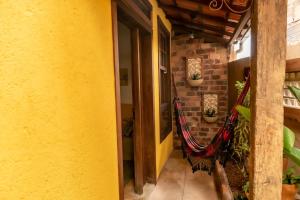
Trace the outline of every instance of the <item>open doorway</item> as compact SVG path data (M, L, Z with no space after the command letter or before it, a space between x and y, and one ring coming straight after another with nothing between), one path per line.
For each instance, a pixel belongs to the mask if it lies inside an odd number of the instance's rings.
M123 199L124 185L133 182L134 186L134 191L139 194L143 193L143 186L147 183L156 183L156 163L155 140L154 115L153 71L152 60L152 33L151 20L147 23L141 23L140 13L135 4L135 7L132 2L129 5L128 1L118 0L120 1L112 1L113 28L114 44L116 92L118 139L119 177L120 199ZM144 0L145 5L149 2Z
M118 22L118 31L119 53L119 61L120 83L121 110L122 126L122 138L123 164L123 168L124 186L130 183L129 182L134 180L134 146L133 142L134 126L134 112L133 97L132 62L131 36L131 32L130 28L121 22Z

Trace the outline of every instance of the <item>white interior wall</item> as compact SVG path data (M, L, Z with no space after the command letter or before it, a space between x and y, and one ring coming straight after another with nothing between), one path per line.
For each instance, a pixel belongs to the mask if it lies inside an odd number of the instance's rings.
M128 86L122 86L120 87L121 93L121 103L124 104L131 104L133 103L132 96L132 63L131 42L131 36L130 29L125 25L119 22L118 24L119 34L119 63L120 69L128 69Z

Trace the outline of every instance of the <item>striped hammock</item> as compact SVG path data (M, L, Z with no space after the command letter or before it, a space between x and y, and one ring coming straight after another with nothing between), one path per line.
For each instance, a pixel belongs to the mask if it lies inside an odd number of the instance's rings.
M206 145L202 145L198 143L191 133L187 124L187 122L182 110L182 106L176 90L175 84L174 83L175 91L174 106L176 122L178 136L180 137L182 142L181 146L183 151L184 157L186 157L192 166L193 171L202 170L206 170L210 173L213 171L215 162L216 160L220 160L221 164L225 165L227 158L230 145L230 142L233 137L234 131L234 127L237 122L238 118L238 113L236 109L235 109L237 105L241 105L245 98L250 87L250 76L249 76L243 89L230 113L232 113L227 118L222 128L220 128L218 132L212 140L210 144ZM208 163L207 159L210 161L210 166Z

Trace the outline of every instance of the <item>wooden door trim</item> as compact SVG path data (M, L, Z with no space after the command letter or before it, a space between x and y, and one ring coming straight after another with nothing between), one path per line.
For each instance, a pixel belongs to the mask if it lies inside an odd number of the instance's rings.
M133 0L118 0L118 4L126 13L127 14L132 18L142 27L146 30L150 32L152 31L152 20L147 17L143 12L136 4ZM152 10L152 7L151 8Z
M123 160L122 129L121 108L120 86L119 62L119 57L118 36L118 15L117 8L118 6L116 1L112 0L111 6L112 12L112 20L113 46L114 60L115 82L115 97L116 109L117 141L118 163L118 169L119 191L119 199L122 200L124 199L124 190L123 169Z
M155 124L155 105L154 82L154 69L152 57L152 46L153 37L152 33L148 33L141 35L141 50L142 50L141 54L143 59L141 61L141 66L143 66L141 70L141 75L143 82L142 81L143 95L143 131L144 145L143 149L144 153L143 152L144 160L144 181L149 183L156 184L156 147Z
M152 20L151 22L151 28L146 28L140 25L139 34L140 45L143 45L144 50L140 51L140 60L138 64L148 68L144 71L141 67L139 72L140 84L139 98L141 103L146 102L147 106L146 111L140 103L140 111L138 111L140 118L140 127L143 132L139 131L142 135L140 142L140 147L135 147L137 151L142 153L138 156L144 159L134 159L140 161L139 163L141 174L135 174L135 176L139 176L138 184L142 185L137 193L141 193L143 187L146 182L152 183L156 183L156 156L155 125L155 104L154 83L153 81L154 73L152 49ZM122 136L121 102L120 98L119 65L118 32L118 10L120 9L127 16L132 16L133 14L127 12L136 12L129 9L124 10L122 6L122 0L112 0L112 9L113 31L114 51L114 55L116 94L117 129L118 159L119 187L119 196L120 200L124 200L123 159ZM130 22L134 22L127 24L131 26L140 24L138 22L134 23L135 18ZM145 51L145 47L150 48ZM143 43L147 41L145 46ZM144 81L146 77L148 81ZM148 134L145 136L142 134Z
M134 147L134 163L135 185L134 187L137 194L143 194L143 187L144 183L143 176L143 135L142 130L143 132L142 125L142 97L141 93L142 89L141 84L141 69L140 62L141 64L140 45L140 32L138 28L134 28L131 32L132 36L132 50L133 84L133 94L134 116L134 141L133 139Z

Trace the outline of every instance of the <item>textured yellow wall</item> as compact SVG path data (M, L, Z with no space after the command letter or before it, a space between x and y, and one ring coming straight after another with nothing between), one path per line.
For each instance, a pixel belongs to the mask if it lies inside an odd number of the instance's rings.
M107 200L118 200L118 191L114 86L111 11L109 0L67 0L63 1L43 0L26 1L22 0L7 0L0 3L0 22L1 26L0 37L0 128L0 200L24 199L37 200L43 199L56 200L94 199ZM171 29L170 23L166 20L162 11L158 8L155 0L151 0L153 7L153 52L155 92L156 149L157 155L157 170L159 174L173 147L173 138L171 133L162 144L160 144L159 129L159 92L157 30L157 15L160 15L167 28Z
M118 199L118 192L115 108L111 13L110 0L105 0L5 0L0 3L0 126L0 200L7 200L94 200L113 200Z
M161 143L160 144L160 140L159 111L159 77L158 56L158 43L157 22L157 16L160 16L161 19L168 30L171 31L171 26L170 22L166 19L164 12L159 8L158 7L156 0L151 0L150 2L152 3L153 9L153 54L154 76L154 86L155 98L155 121L156 127L155 125L156 137L156 163L157 175L158 177L164 165L173 149L173 135L169 134L167 138Z

